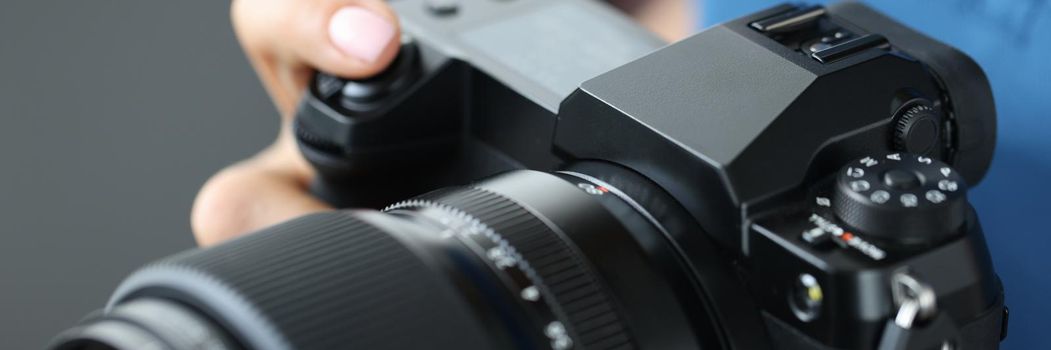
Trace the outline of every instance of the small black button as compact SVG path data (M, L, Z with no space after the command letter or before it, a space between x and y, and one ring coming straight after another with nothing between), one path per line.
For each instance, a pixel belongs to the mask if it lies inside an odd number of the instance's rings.
M315 87L319 96L322 100L327 100L339 93L343 87L344 83L340 78L331 75L320 73L317 75Z
M849 40L853 39L854 35L846 30L841 29L815 39L803 44L801 47L805 47L807 53L812 53L824 50L833 47Z
M1007 305L1004 305L1003 312L1002 310L1001 329L1000 340L1002 341L1007 338L1008 333L1009 315L1009 309Z
M898 169L892 169L887 171L883 175L883 180L886 185L894 189L903 190L907 190L918 187L922 185L920 177L915 173L910 171Z
M343 83L339 88L339 106L349 111L360 112L366 112L375 110L393 95L404 91L416 81L420 73L420 64L416 45L411 41L404 41L399 53L389 67L380 74L367 79L355 80L339 80ZM319 90L326 79L320 73L317 79Z
M428 0L425 2L428 9L432 14L442 16L455 14L458 10L460 5L458 0Z

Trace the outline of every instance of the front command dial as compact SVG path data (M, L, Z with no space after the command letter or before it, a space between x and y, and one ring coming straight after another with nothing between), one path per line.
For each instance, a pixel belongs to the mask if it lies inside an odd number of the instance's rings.
M841 169L836 179L833 209L842 221L871 236L887 239L903 243L923 243L936 241L958 232L967 214L966 190L963 178L954 169L940 161L923 156L905 153L896 153L880 157L872 156L851 162Z

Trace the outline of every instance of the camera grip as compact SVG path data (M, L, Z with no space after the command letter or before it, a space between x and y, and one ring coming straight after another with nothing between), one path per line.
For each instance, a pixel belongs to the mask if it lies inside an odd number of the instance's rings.
M335 207L362 207L379 208L392 202L434 188L428 178L417 174L432 172L450 162L460 148L465 127L461 95L464 82L462 65L447 59L422 60L417 46L410 42L405 42L399 55L387 70L377 76L362 80L348 80L321 73L316 74L297 112L293 127L299 150L318 173L311 186L312 193Z
M424 177L420 178L420 171L440 166L433 161L449 159L457 147L453 145L438 143L429 148L423 147L398 151L379 152L368 154L350 154L334 153L305 142L303 136L296 136L300 151L317 173L310 185L310 192L323 201L337 208L370 208L379 209L396 201L425 192L436 187Z

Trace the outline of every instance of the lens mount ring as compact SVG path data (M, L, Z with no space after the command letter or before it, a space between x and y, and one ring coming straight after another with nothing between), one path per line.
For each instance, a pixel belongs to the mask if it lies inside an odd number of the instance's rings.
M503 280L511 282L508 286L540 315L542 319L555 318L541 325L543 334L551 341L552 349L568 349L574 347L593 349L615 348L622 349L636 347L621 317L594 271L557 229L512 200L487 190L475 188L458 188L433 192L415 199L390 206L385 211L391 213L401 210L414 211L429 217L447 228L443 235L454 236L477 253ZM422 209L435 209L444 214L428 213Z

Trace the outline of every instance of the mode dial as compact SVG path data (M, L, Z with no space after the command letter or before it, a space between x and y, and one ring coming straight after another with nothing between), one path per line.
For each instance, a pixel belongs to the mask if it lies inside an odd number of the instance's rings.
M922 243L936 241L957 233L967 214L966 189L962 176L945 163L925 156L906 153L896 153L879 157L873 156L850 162L837 175L833 206L835 212L842 221L871 236L906 243Z

